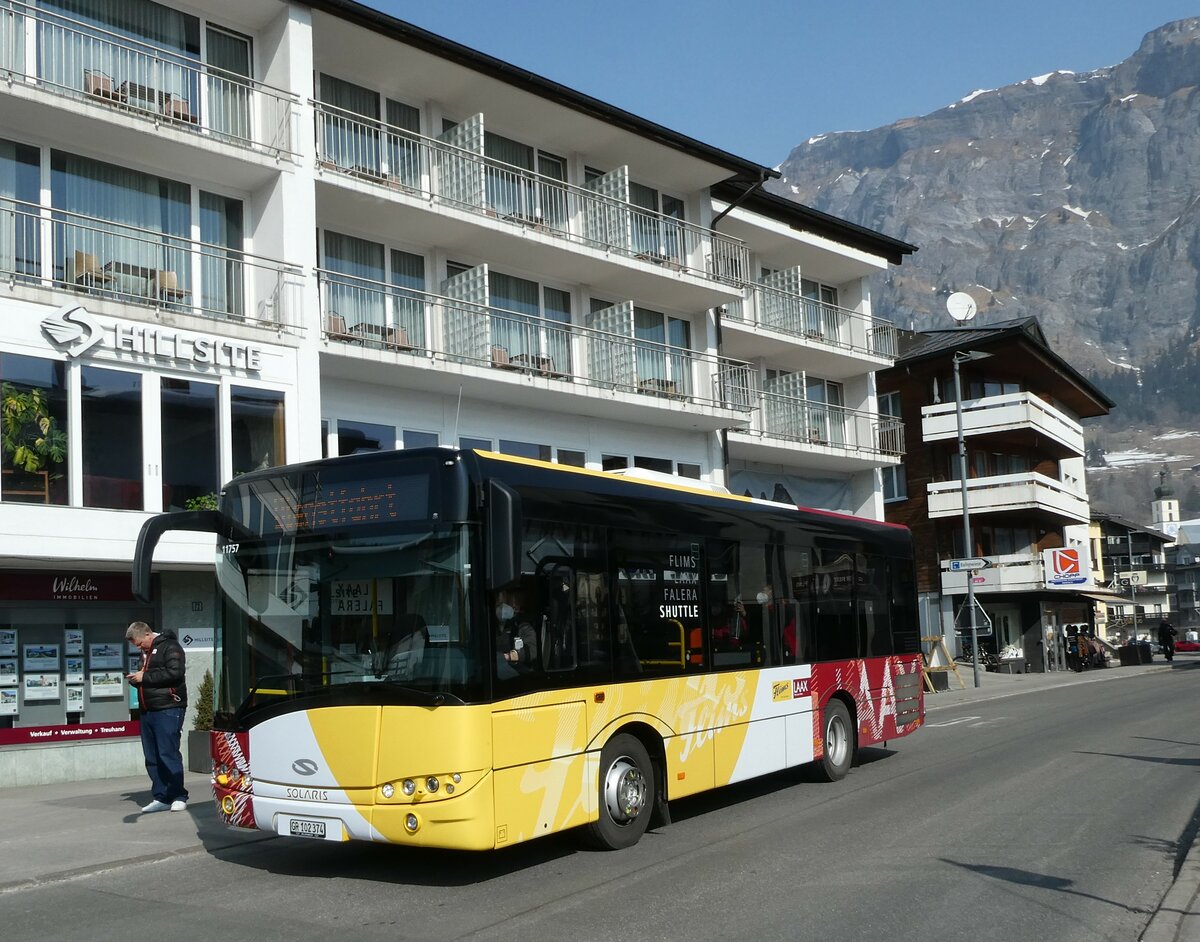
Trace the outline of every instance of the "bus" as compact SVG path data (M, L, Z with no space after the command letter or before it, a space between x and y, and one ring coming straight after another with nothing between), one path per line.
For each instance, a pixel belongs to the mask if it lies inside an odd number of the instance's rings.
M480 451L426 448L327 459L239 475L220 492L219 509L159 514L144 523L132 572L135 596L151 600L153 547L171 529L216 533L217 618L214 669L213 788L220 816L226 824L293 837L477 850L501 848L572 828L601 849L628 848L652 825L668 824L670 801L802 764L830 782L845 777L860 747L892 741L921 727L924 708L912 544L907 527L738 496L686 479L648 480Z

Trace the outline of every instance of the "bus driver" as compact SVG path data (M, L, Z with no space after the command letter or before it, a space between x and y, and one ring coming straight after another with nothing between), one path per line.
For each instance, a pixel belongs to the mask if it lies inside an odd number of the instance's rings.
M500 679L509 679L536 669L538 665L538 645L536 633L522 609L522 600L517 592L500 591L497 595L495 612L497 636L497 672Z

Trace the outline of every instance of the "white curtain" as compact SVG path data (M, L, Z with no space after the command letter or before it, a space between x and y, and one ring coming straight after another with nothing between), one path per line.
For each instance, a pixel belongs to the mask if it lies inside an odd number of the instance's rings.
M381 285L385 278L383 245L326 230L324 235L325 255L325 269L336 274L329 278L328 291L328 313L341 315L349 328L359 324L370 324L382 328L385 323L385 297Z
M239 78L250 78L250 43L248 39L209 27L206 32L206 59L208 66L218 71L208 70L207 75L208 116L207 125L212 130L226 134L238 140L246 141L254 139L251 124L251 87Z
M239 317L245 315L245 267L241 250L243 245L243 215L241 201L201 191L199 198L201 241L205 243L202 260L202 286L201 307L208 313L222 313Z

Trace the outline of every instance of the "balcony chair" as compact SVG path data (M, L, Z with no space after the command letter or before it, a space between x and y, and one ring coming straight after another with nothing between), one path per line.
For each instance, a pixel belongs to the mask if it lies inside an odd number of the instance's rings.
M74 250L70 276L70 280L79 287L93 288L110 285L114 277L102 269L95 254Z
M169 94L164 96L162 104L162 111L164 115L173 120L188 123L197 123L197 117L190 112L190 105L188 100Z
M123 96L115 89L112 78L104 73L92 70L84 70L84 90L87 95L110 101L119 102L123 100Z
M515 369L519 366L513 363L511 359L507 348L500 346L491 346L491 366L502 369Z
M344 342L350 342L357 341L359 338L350 332L345 317L337 313L331 313L327 316L326 333L328 338L332 340L336 340Z
M189 292L179 287L177 272L166 270L158 270L151 276L151 288L155 297L162 301L176 303L186 300Z

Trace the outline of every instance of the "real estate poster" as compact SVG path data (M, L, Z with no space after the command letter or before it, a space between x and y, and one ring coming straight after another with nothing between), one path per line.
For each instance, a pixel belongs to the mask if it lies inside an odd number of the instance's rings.
M60 647L57 643L43 643L41 644L24 644L23 649L23 665L25 672L37 672L58 671Z
M9 688L0 688L0 715L16 715L18 703L18 688L13 687Z
M85 708L84 686L66 686L66 713L83 713Z
M83 684L85 680L84 674L85 670L84 665L84 660L82 656L76 657L67 656L64 661L65 673L64 683L69 684Z
M94 699L122 697L123 693L124 676L118 671L92 671L89 676L90 697Z
M17 654L17 633L15 629L7 628L0 628L0 657L15 657Z
M60 675L56 673L52 674L34 674L26 673L24 677L24 698L26 703L37 700L58 700L60 693Z
M89 665L91 669L120 669L124 663L124 656L121 645L109 643L94 643L88 645L89 653Z
M84 652L83 646L84 642L84 634L82 629L74 628L68 628L64 630L64 646L63 651L64 655L82 655Z
M2 658L0 661L0 687L5 686L16 686L18 683L17 659L13 658Z

